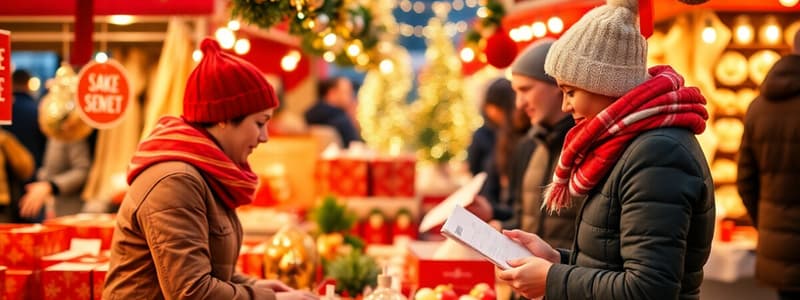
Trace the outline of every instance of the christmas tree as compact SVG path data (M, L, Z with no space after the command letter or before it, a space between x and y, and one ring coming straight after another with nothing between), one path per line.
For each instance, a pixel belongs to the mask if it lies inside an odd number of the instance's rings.
M476 109L463 95L463 85L461 73L461 64L453 45L443 26L443 21L446 11L434 9L437 15L429 21L428 28L426 58L428 63L419 76L419 93L420 97L412 106L412 111L415 133L414 137L417 151L417 155L420 160L431 161L439 163L465 159L467 147L472 133L480 123Z
M397 23L392 15L393 1L385 0L379 0L370 2L370 10L376 14L376 20L382 20L378 27L388 28L387 35L382 37L383 41L378 46L378 51L388 54L379 64L379 68L369 70L358 94L359 102L357 114L364 139L371 148L383 153L389 153L396 154L408 144L406 140L410 134L410 124L406 101L408 94L412 87L412 79L411 60L407 50L395 45Z

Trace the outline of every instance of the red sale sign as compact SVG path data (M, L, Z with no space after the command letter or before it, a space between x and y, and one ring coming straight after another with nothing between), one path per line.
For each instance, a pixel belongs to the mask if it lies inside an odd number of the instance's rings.
M11 124L12 116L12 83L10 62L11 60L10 31L0 30L0 125L6 125Z
M131 90L129 80L126 72L120 64L110 58L107 62L101 63L94 61L86 65L79 73L76 97L80 115L87 124L99 129L106 129L114 127L121 121L129 107L131 96Z

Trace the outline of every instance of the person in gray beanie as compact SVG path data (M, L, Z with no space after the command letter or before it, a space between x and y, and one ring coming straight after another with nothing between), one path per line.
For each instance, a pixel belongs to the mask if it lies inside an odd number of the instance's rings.
M527 298L568 299L698 299L703 278L703 267L709 256L715 221L714 188L708 164L694 135L704 132L708 116L704 98L696 87L685 87L683 78L669 66L646 67L647 44L638 27L636 0L608 0L606 4L589 11L554 43L546 56L544 71L554 77L563 94L562 110L572 115L576 123L567 135L550 184L543 194L543 207L553 214L577 207L576 234L571 250L555 249L534 234L519 230L505 231L506 236L527 247L535 256L508 261L512 268L498 273L498 278L508 283L514 291ZM583 199L583 205L574 200Z
M508 198L493 206L491 214L492 218L503 222L503 227L509 229L519 228L536 234L555 247L570 249L574 235L575 209L566 209L559 214L550 215L542 211L542 188L550 183L551 176L560 153L566 134L574 124L572 117L561 110L561 102L562 94L554 79L545 73L544 68L545 58L554 40L545 38L530 45L515 59L511 66L511 85L516 93L516 107L527 114L531 121L532 127L527 136L519 142L509 164L513 167L509 174L509 191ZM489 213L477 211L475 215L488 217ZM487 207L483 205L476 205L472 207Z

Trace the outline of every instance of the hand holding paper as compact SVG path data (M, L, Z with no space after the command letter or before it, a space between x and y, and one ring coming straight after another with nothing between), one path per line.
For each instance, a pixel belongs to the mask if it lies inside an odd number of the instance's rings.
M481 220L461 206L457 204L453 209L452 213L443 226L441 232L449 238L455 240L476 251L500 268L504 270L512 268L507 262L510 260L530 257L534 255L524 247L516 242L501 234L485 222Z

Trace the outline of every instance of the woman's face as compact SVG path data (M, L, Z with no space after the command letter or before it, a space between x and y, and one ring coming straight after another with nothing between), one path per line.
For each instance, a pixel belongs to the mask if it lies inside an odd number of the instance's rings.
M563 93L562 111L572 114L573 117L576 123L586 120L590 120L599 114L603 110L614 102L616 98L593 93L588 91L565 84L564 85L559 81L557 82Z
M240 165L246 163L248 157L259 144L267 142L268 138L267 125L273 116L274 107L266 110L251 114L245 117L241 123L235 124L232 122L225 122L225 126L217 125L220 130L220 136L217 137L225 153L231 160Z

